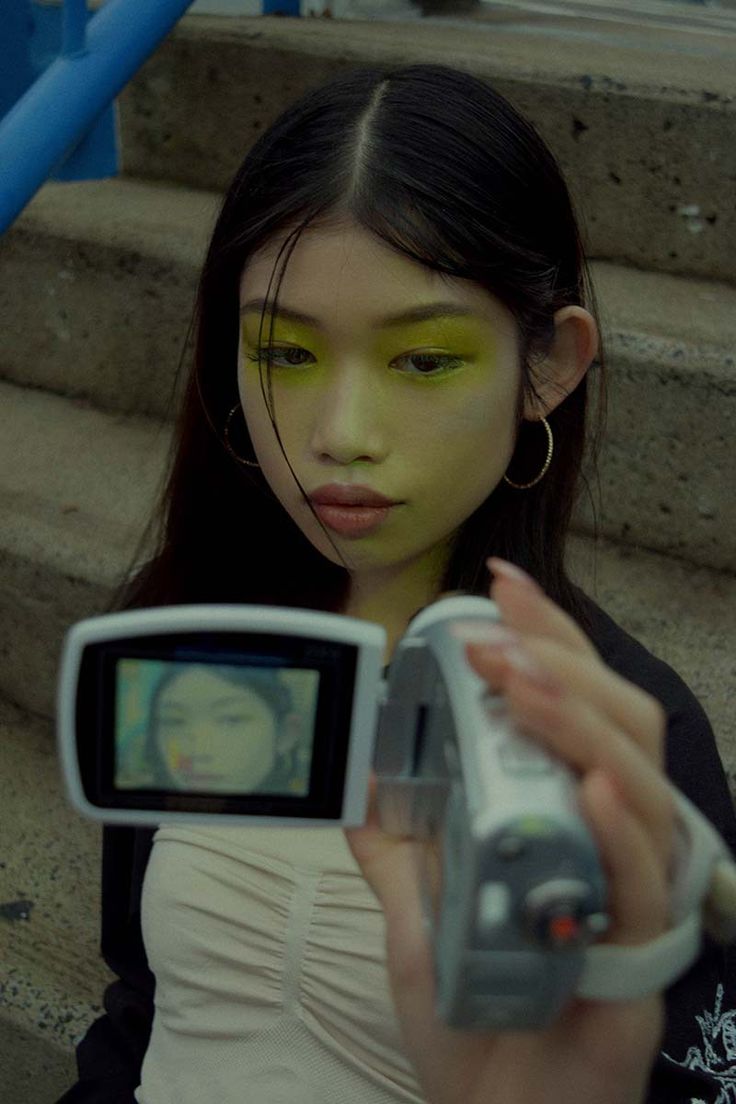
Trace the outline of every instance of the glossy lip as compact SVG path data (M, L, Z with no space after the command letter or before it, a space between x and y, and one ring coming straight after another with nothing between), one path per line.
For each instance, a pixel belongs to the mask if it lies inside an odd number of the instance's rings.
M400 503L385 496L365 485L347 485L335 483L319 487L308 496L313 504L319 504L349 507L354 506L377 507L392 506Z
M341 535L347 537L359 537L372 532L382 525L394 507L390 505L379 507L355 506L346 507L327 504L316 504L317 517L326 525Z

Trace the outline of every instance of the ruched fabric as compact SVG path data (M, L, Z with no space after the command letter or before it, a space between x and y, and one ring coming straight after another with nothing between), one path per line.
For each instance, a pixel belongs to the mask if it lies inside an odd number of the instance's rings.
M143 886L141 919L146 952L156 980L154 1024L136 1095L137 1104L343 1104L425 1104L403 1046L386 971L384 914L351 854L341 828L162 827L157 831Z

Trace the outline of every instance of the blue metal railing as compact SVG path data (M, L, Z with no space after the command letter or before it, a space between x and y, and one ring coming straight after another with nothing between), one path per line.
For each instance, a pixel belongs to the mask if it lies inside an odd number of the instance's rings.
M86 0L66 0L62 51L0 122L0 234L14 220L59 163L70 154L108 106L190 6L191 0L108 0L87 23Z
M86 0L64 0L61 49L58 55L33 82L34 68L29 41L34 20L30 0L0 0L0 115L9 101L13 105L0 120L0 235L8 227L49 177L64 180L115 175L118 164L116 119L113 100L188 9L194 0L107 0L89 21ZM300 15L299 0L262 0L262 14Z
M65 0L63 11L63 37L61 55L67 57L77 57L87 52L86 37L87 13L86 0Z

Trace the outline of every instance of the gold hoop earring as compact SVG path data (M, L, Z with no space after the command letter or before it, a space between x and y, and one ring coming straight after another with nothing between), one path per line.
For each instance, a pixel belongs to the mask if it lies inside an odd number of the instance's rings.
M233 416L240 407L237 403L229 413L224 426L224 434L225 444L228 451L239 463L249 466L260 468L259 462L250 461L239 456L234 450L230 442L230 423Z
M540 420L546 430L548 441L547 455L543 466L540 472L536 478L530 482L523 484L517 484L508 479L506 475L503 476L504 481L516 489L526 489L533 486L541 480L548 470L551 460L553 452L553 435L550 427L546 419L543 416Z

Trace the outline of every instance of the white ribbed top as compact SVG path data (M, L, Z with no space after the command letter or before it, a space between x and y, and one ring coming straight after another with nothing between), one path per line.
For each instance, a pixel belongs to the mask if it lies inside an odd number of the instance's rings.
M385 922L383 912L355 862L341 828L164 827L157 830L142 890L142 931L149 962L156 979L154 1025L135 1098L141 1104L286 1104L426 1104L404 1051L385 966Z

